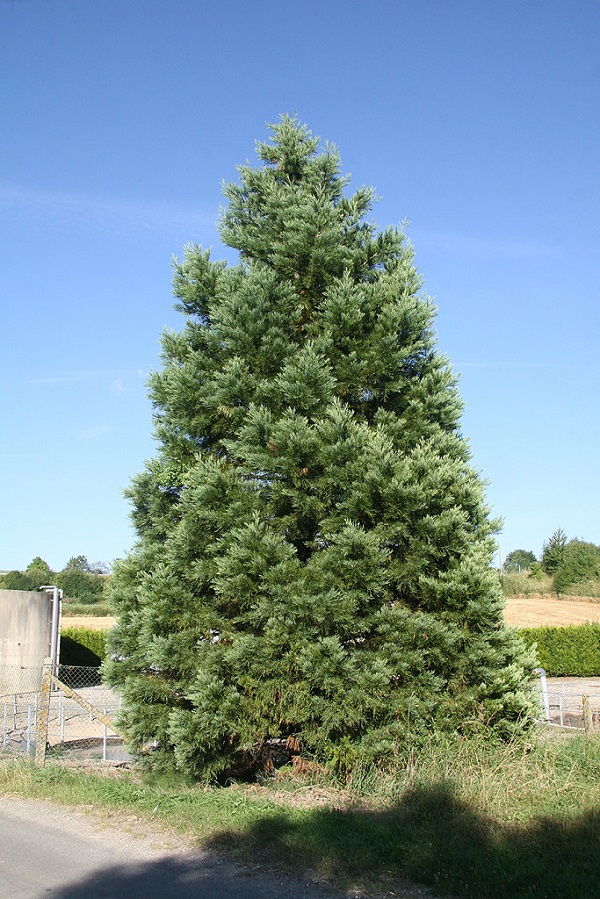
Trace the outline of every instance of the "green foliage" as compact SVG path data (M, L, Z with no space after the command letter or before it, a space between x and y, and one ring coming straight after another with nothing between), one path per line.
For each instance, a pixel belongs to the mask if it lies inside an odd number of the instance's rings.
M5 573L0 579L0 585L3 589L12 590L37 591L41 586L54 583L55 574L44 560L38 556L33 559L29 564L25 572L14 570Z
M229 267L193 245L174 269L174 288L185 323L182 332L163 334L163 368L150 379L159 451L128 490L139 544L114 574L112 595L120 620L111 642L119 661L107 664L111 680L123 685L127 708L122 722L135 749L157 740L152 759L209 780L257 768L272 739L290 740L318 760L341 769L369 760L383 762L400 746L433 729L490 729L509 735L527 725L532 700L526 684L532 662L518 637L502 625L502 599L496 574L490 568L494 531L460 426L461 402L448 362L435 350L433 310L402 234L392 228L378 234L368 219L373 193L364 188L347 197L337 150L317 151L319 141L293 119L285 117L272 128L272 143L258 143L259 167L241 166L239 183L224 188L229 204L220 222L223 240L240 251L240 265Z
M548 574L553 575L557 570L563 555L567 540L566 534L560 528L555 531L547 542L543 546L541 562L542 569Z
M544 571L540 562L536 561L531 564L531 566L528 575L532 578L538 580L543 580L546 576Z
M567 593L573 585L591 581L597 581L600 577L600 548L592 543L576 540L571 540L564 547L560 561L554 575L554 589L559 594Z
M40 577L38 573L31 574L27 572L23 572L16 570L12 570L3 575L0 582L3 589L12 590L34 591L38 590L40 584L44 582Z
M105 598L105 586L107 582L104 563L95 563L91 566L84 555L71 557L64 569L57 573L53 572L45 561L38 556L30 562L25 572L17 571L9 571L0 578L0 585L5 589L35 591L43 585L55 585L62 589L65 597L86 605L96 604Z
M41 557L36 556L29 564L27 568L27 574L31 575L39 579L41 584L51 584L54 574L49 565Z
M73 602L63 603L62 612L64 618L81 615L97 617L114 616L114 610L111 604L107 601L103 597L101 601L97 602L92 605L78 602Z
M531 561L533 554L521 550L517 550L509 554L500 580L504 596L524 595L553 592L562 595L567 594L594 597L600 597L600 547L592 543L575 539L568 541L563 531L558 529L544 546L542 562ZM529 571L519 573L519 568L524 568L529 558Z
M65 566L64 571L76 571L88 573L91 571L86 555L78 555L70 558Z
M591 677L600 675L600 623L589 623L564 627L521 628L520 634L528 645L536 644L536 650L539 666L545 669L549 676L562 676Z
M511 551L507 556L503 567L504 571L508 573L515 572L519 573L529 569L537 560L533 552L519 549Z
M56 575L56 583L63 591L65 596L87 605L93 604L99 601L103 598L104 586L104 579L99 575L90 573L82 570L76 567L71 567L63 570Z
M86 628L72 627L62 627L61 632L60 661L62 665L85 666L98 667L107 656L107 632L103 630L94 630Z

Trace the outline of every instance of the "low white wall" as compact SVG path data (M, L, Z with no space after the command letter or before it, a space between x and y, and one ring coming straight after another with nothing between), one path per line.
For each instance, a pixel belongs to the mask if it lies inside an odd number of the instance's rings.
M11 590L0 590L0 695L37 689L41 675L44 658L50 655L51 639L52 609L51 595L45 593Z

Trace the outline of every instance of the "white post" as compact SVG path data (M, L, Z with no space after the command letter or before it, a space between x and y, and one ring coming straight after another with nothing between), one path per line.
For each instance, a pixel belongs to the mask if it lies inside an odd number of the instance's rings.
M52 591L52 609L51 632L51 644L50 653L52 674L58 678L58 671L60 647L60 630L61 608L63 593L56 585L44 585L39 589L46 591L49 595Z

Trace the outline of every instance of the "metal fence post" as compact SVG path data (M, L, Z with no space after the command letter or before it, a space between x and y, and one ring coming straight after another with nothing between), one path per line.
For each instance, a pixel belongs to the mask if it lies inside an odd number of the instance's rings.
M45 762L47 741L48 739L48 727L51 695L52 663L49 657L44 660L43 675L39 695L39 708L36 738L35 764L44 766Z
M559 692L558 696L559 706L559 721L561 728L563 725L563 694Z
M550 712L548 692L546 676L546 671L542 668L533 669L540 679L541 691L541 698L542 706L546 723L550 722Z
M592 732L592 718L589 700L589 696L585 693L582 697L582 702L584 725L584 729L587 735Z

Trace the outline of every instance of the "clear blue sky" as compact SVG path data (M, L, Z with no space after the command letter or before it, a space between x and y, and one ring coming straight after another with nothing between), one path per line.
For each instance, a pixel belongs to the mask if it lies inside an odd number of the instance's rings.
M294 111L316 134L337 144L353 185L372 184L381 198L373 217L383 227L406 219L427 290L437 301L437 342L458 373L465 405L464 429L494 513L504 518L501 553L520 547L537 553L554 529L600 544L600 250L600 3L596 0L481 0L305 1L301 3L176 0L0 0L0 292L2 307L0 569L24 568L36 554L60 569L73 554L108 562L126 553L134 541L122 490L154 452L146 376L157 365L162 327L181 325L172 307L170 259L189 241L215 247L215 256L235 257L219 245L215 224L222 200L220 182L236 178L236 165L254 159L254 140L267 138L266 123Z

